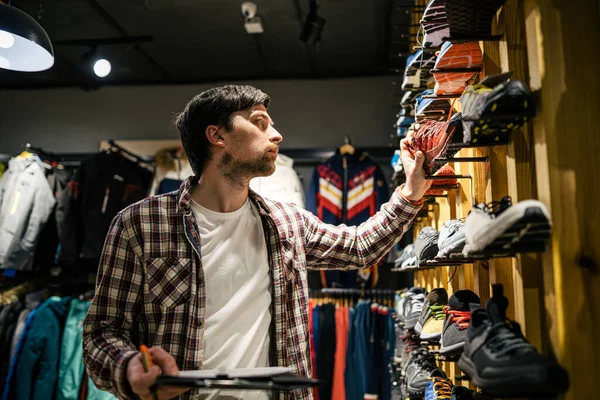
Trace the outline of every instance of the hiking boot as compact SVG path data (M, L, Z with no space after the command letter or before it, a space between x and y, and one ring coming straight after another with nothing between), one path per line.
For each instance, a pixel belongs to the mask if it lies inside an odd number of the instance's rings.
M505 314L509 299L503 297L503 286L497 283L493 288L493 296L487 301L485 309L476 309L472 313L470 326L467 330L467 338L462 355L458 363L460 369L470 376L474 384L491 396L505 398L554 397L566 391L569 385L567 372L553 361L537 352L523 336L518 324L507 319Z
M427 384L425 392L425 400L435 400L450 399L452 394L453 384L452 382L441 369L435 368L431 373L429 377L428 376L429 381Z
M503 74L488 76L478 84L467 87L461 98L464 130L464 138L466 143L492 144L507 141L511 131L523 125L529 118L535 114L535 106L529 90L522 81L510 80L511 72Z
M480 307L480 299L475 293L469 290L459 290L452 295L448 300L448 304L443 310L445 317L442 334L440 342L440 354L445 356L458 355L462 353L467 334L467 329L471 319L471 310L476 309Z
M461 253L465 245L465 222L460 219L452 219L445 223L440 231L438 242L438 247L439 251L435 258L436 259L444 259L452 254Z
M429 382L428 378L433 370L437 368L435 358L429 351L427 347L422 346L415 350L413 352L407 366L405 375L407 384L408 393L411 395L424 395L427 384Z
M487 204L482 203L472 208L466 219L466 228L465 232L466 244L463 250L463 255L467 257L482 252L492 252L496 254L512 254L520 252L544 251L551 232L550 216L544 204L537 200L525 200L513 205L510 197L506 196L499 202L494 202Z

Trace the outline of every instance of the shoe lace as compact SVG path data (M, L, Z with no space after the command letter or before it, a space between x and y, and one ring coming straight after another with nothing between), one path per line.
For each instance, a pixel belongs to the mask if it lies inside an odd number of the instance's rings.
M436 320L442 320L445 318L444 309L445 305L431 305L430 304L429 309L431 312L430 316Z
M445 306L443 310L444 314L450 315L450 319L451 323L454 322L458 325L461 330L468 328L471 318L471 311L466 311L452 310L449 306Z
M415 358L415 363L424 371L431 371L436 368L437 368L436 361L434 356L430 354L428 349L423 347L418 348L420 349L415 350L416 353Z
M500 201L490 202L492 203L484 204L480 205L479 208L488 213L496 217L498 216L507 209L512 206L512 201L510 196L504 196Z
M423 308L425 297L424 295L420 294L421 295L417 295L412 298L411 311L413 313L421 313Z
M535 352L535 348L525 339L521 333L519 325L515 322L508 320L506 322L493 325L489 332L489 338L488 345L494 353L501 355L513 354L520 350L527 352Z
M453 386L451 380L440 378L442 377L428 377L428 379L434 382L433 386L435 391L436 400L440 399L451 399L452 393L452 388Z

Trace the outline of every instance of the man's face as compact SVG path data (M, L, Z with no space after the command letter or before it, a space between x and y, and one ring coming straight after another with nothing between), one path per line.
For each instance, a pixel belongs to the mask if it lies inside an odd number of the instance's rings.
M274 172L277 153L282 137L276 129L264 105L256 105L247 110L236 112L233 117L233 131L222 134L227 136L224 153L219 163L219 167L225 176L234 180L249 179L260 176L269 176Z

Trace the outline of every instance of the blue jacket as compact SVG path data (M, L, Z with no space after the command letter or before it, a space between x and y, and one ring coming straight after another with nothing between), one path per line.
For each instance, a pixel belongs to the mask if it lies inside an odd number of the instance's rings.
M63 329L69 308L70 298L51 297L39 307L22 347L17 364L15 383L16 400L51 400L55 398L55 391L58 377L59 361Z
M309 189L306 203L307 209L320 218L323 222L336 225L345 224L349 226L357 226L364 222L378 211L383 203L389 201L389 190L382 170L366 153L356 150L353 155L342 155L338 152L326 161L315 168ZM373 266L372 271L367 270L357 271L332 271L322 272L322 279L324 288L334 286L351 288L364 285L374 287L377 281L377 266Z

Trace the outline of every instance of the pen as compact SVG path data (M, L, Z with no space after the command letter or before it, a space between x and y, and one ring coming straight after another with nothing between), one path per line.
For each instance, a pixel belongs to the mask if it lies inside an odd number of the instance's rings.
M143 364L145 372L149 372L151 367L153 366L150 353L148 347L142 344L141 346L140 344L140 350ZM157 395L155 386L154 385L151 389L152 396L153 400L158 400L158 396Z

